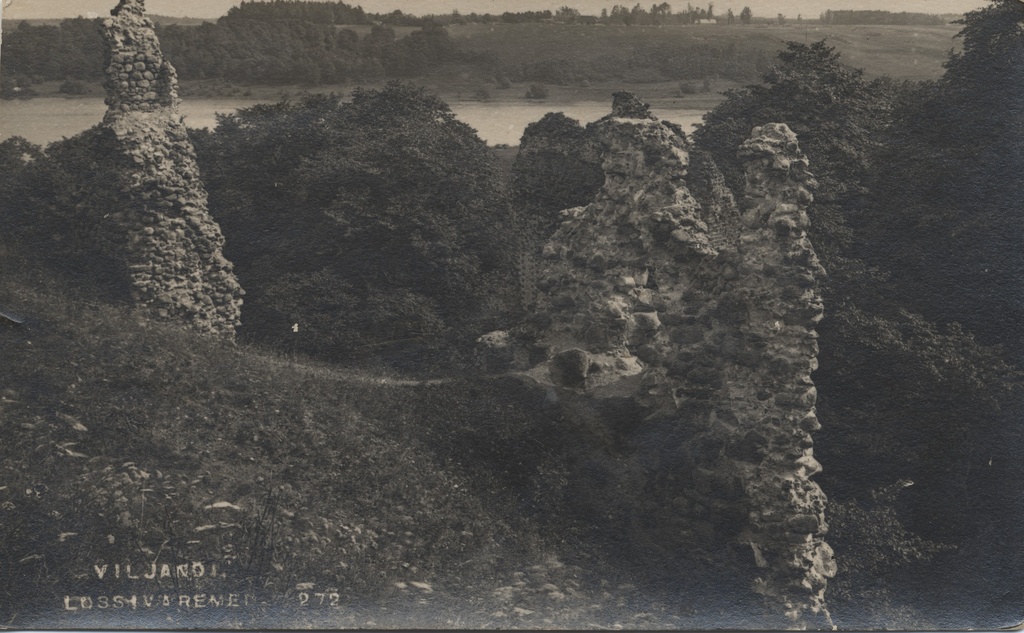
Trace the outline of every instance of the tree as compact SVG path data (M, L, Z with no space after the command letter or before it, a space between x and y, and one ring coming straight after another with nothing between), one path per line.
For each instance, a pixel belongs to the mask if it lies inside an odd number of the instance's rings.
M5 237L18 245L18 253L33 267L72 281L76 286L86 288L96 297L113 301L127 300L131 293L123 266L102 244L117 249L119 232L116 220L108 219L123 214L131 203L122 193L128 189L132 166L110 130L96 126L77 135L51 144L43 151L16 137L0 143L0 167L5 175L4 186L0 186L0 225ZM105 209L105 217L97 222L95 215L81 212L88 207ZM50 246L60 244L59 250Z
M992 447L991 438L1020 384L1020 374L997 348L986 346L963 327L923 316L896 280L908 276L893 259L877 256L876 243L898 244L914 257L926 251L936 258L949 256L949 248L901 225L908 199L899 195L886 205L875 195L880 171L905 182L908 172L885 158L892 146L903 147L893 128L902 122L892 114L900 102L913 99L914 90L883 80L865 82L861 72L845 67L833 49L820 42L808 45L790 42L762 84L728 94L727 99L708 115L695 136L696 145L712 153L734 191L742 191L743 179L734 152L753 127L771 121L787 122L797 133L819 182L811 208L811 239L830 276L823 287L828 318L819 326L820 368L815 374L820 418L828 422L816 438L816 453L828 467L820 480L833 498L842 501L867 495L870 490L904 479L918 483L904 494L899 518L924 537L963 544L981 529L978 487L991 479L973 476L982 466L976 447ZM856 549L856 543L839 543L839 548ZM930 129L936 124L925 118L922 126ZM947 295L960 292L947 284Z
M741 191L743 184L742 167L733 151L746 139L754 126L773 121L785 121L800 137L801 146L813 161L821 183L817 192L818 201L840 202L844 195L860 193L859 185L866 177L866 150L875 143L873 136L886 111L885 105L878 102L875 93L886 88L885 82L865 83L862 71L850 69L842 63L838 53L822 41L808 45L792 42L778 56L779 63L763 76L764 83L729 93L728 99L705 116L704 123L694 136L698 144L712 152L732 188Z
M1024 344L1019 334L1024 326L1024 306L1019 288L1024 269L1021 245L1024 229L1020 205L1024 191L1020 176L1024 167L1024 108L1018 90L1024 79L1024 4L1014 0L996 0L985 8L968 13L961 22L962 51L951 56L940 81L922 85L896 104L892 138L881 158L872 204L879 210L873 217L878 259L892 262L902 273L893 280L894 291L936 321L958 321L983 343L1002 345L1017 368L1024 366ZM967 547L972 553L970 566L953 572L974 578L970 587L958 587L959 595L970 595L993 628L1013 619L1011 602L1020 605L1021 593L1000 588L1024 584L1018 561L1009 544L1023 540L1019 494L1024 482L1012 452L1019 449L1019 422L1024 412L1018 399L989 414L987 424L979 424L977 414L966 415L971 430L962 436L962 454L946 468L961 479L962 503L971 518L960 523L964 532L975 531Z
M33 205L30 201L33 194L31 184L25 176L31 170L34 163L43 157L42 148L32 144L22 137L14 136L0 142L0 171L4 176L0 181L0 251L5 250L3 246L12 246L14 241L25 241L24 237L35 237L28 234L36 225L32 212Z
M536 235L535 239L539 244L547 240L562 221L560 214L562 210L587 204L592 201L604 183L605 177L601 164L601 155L599 144L588 131L575 120L560 113L549 113L539 121L530 124L524 132L512 171L512 192L514 204L524 211L524 222Z
M895 241L880 246L922 281L904 290L935 318L960 321L988 343L1003 342L1024 364L1024 345L1019 337L1005 334L1024 328L1024 302L1020 301L1019 282L1024 276L1024 258L1020 244L1024 231L1024 221L1018 208L1024 192L1020 177L1024 166L1024 106L1018 90L1024 81L1024 3L1000 0L986 8L968 13L962 21L963 50L950 57L944 77L935 85L924 86L901 104L898 142L886 157L895 168L881 174L879 201L901 211L884 221L898 223L894 230L925 232L937 247L925 253L909 253ZM959 289L955 294L947 290L951 284Z
M295 345L303 352L334 360L382 352L407 354L448 341L470 344L493 315L516 313L517 234L500 178L484 143L439 100L411 87L392 83L380 91L355 91L352 102L343 104L334 96L312 96L295 103L255 106L221 118L215 132L197 135L196 144L209 191L211 211L226 233L228 258L233 261L247 294L244 335L269 343ZM289 328L299 322L298 336Z
M740 14L740 22L745 25L751 24L753 18L753 14L751 10L747 5L742 10Z
M580 12L576 9L566 6L562 6L556 11L555 16L556 21L567 23L573 23L581 16Z

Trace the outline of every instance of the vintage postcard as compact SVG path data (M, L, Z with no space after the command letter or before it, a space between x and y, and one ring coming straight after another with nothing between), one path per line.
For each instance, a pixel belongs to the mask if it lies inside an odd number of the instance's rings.
M754 0L621 4L591 0L2 0L0 85L0 629L266 629L996 630L1024 622L1024 179L1024 3L1019 0Z

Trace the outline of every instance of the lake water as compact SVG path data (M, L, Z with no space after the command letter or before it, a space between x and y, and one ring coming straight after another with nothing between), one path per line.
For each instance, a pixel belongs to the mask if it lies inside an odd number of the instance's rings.
M36 144L46 144L78 133L100 122L106 109L101 99L36 98L29 100L0 100L0 141L15 135L21 136ZM570 104L522 103L455 103L450 106L459 119L476 129L481 138L491 144L517 145L527 125L542 118L548 112L561 112L584 123L594 121L610 112L609 103L589 102ZM194 99L183 102L181 109L189 126L199 128L216 126L216 113L227 113L256 103L250 99ZM669 120L682 126L687 132L700 120L705 111L692 109L654 108L653 113L660 118Z

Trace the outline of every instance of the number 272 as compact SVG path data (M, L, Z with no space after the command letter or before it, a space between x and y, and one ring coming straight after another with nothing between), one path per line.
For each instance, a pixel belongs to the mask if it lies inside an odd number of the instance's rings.
M329 593L323 593L319 592L311 594L304 592L298 593L299 606L327 606L335 608L340 607L340 594L335 592Z

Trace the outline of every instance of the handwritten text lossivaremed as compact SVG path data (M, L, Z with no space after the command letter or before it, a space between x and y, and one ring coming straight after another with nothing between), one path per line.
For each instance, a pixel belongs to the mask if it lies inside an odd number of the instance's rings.
M191 609L220 608L242 608L250 605L252 597L248 595L231 593L225 594L200 594L158 594L95 596L65 596L63 600L64 611L85 611L113 609L149 609L173 607Z
M63 596L63 611L82 612L101 610L174 608L195 609L242 608L252 603L252 596L238 593L146 593L137 592L128 594L89 596ZM193 579L224 579L226 575L215 562L193 561L177 564L153 562L142 564L102 562L93 566L96 579L105 582L111 582L127 580L141 583Z

